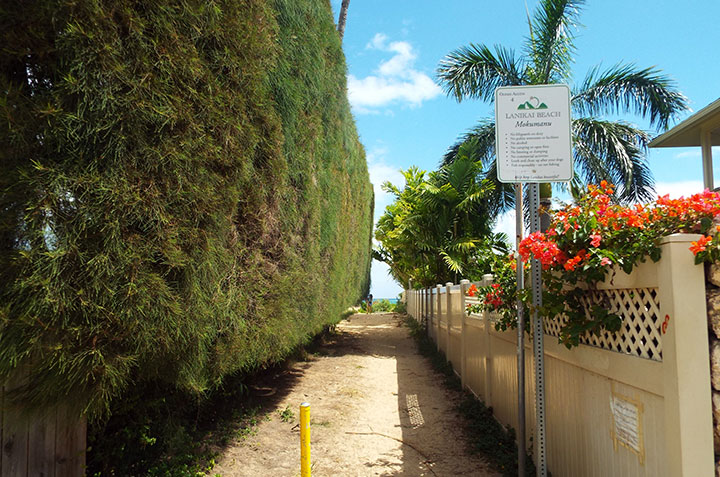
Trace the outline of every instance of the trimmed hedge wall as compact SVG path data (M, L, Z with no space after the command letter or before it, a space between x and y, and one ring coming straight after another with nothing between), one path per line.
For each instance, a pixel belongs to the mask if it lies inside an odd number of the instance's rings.
M61 2L6 2L0 9L0 135L0 340L0 380L16 382L19 369L29 378L9 397L34 409L68 400L93 419L102 415L133 381L160 381L200 394L220 383L227 374L253 369L284 358L290 350L339 318L343 310L368 292L373 196L363 152L346 99L344 58L328 0L280 0L174 1L88 0Z

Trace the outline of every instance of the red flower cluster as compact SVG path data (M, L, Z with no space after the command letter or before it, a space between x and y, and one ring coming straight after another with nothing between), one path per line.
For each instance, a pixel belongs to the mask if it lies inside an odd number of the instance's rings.
M564 253L558 248L557 244L551 237L549 238L541 232L536 232L529 235L520 242L518 250L524 262L529 261L530 255L537 259L541 262L543 268L545 269L563 262L564 260Z
M484 302L486 304L492 305L493 307L498 308L503 305L503 301L501 295L502 289L500 284L493 284L490 286L494 289L487 293Z
M690 250L695 256L698 253L706 250L706 246L712 241L712 237L708 236L703 236L697 241L693 241L691 244Z
M540 260L544 269L561 266L567 271L574 271L579 264L593 256L598 257L597 262L602 266L612 263L600 249L601 245L610 251L617 243L631 241L629 236L635 232L661 236L677 232L698 232L702 220L720 215L720 193L707 190L687 198L671 199L667 195L658 198L654 204L645 205L623 206L611 203L614 186L602 180L600 186L588 185L588 193L577 205L556 212L546 235L539 232L531 234L520 243L519 251L524 261L532 257ZM695 254L705 251L712 238L704 237L689 249Z
M570 271L574 270L580 262L581 263L587 256L587 252L583 249L573 258L566 261L564 265L565 270Z
M478 291L478 290L475 284L471 284L471 285L467 291L467 295L473 298Z

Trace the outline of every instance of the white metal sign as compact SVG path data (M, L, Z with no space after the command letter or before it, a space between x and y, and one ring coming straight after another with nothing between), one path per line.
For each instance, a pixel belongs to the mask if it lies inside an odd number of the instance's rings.
M573 176L570 103L570 92L567 85L540 85L496 88L495 94L496 126L496 151L498 178L500 182L569 182Z

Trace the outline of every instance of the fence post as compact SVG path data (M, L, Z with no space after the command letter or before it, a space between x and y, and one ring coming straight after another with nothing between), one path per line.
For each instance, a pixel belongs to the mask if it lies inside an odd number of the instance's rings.
M461 383L463 390L466 386L466 320L467 316L465 299L467 290L470 283L467 279L460 280L460 306L461 328L461 362L460 367Z
M441 284L437 284L435 289L436 293L436 305L437 313L436 320L437 324L436 337L436 342L437 350L439 351L441 350L440 345L440 327L442 319L442 309L441 290L442 286Z
M676 234L664 238L661 243L662 257L659 263L658 282L661 319L663 323L663 360L665 435L668 475L689 477L714 474L714 461L710 377L704 269L702 265L695 265L692 253L688 250L691 241L696 241L702 236L694 234Z
M424 289L420 289L419 291L418 289L418 310L421 322L422 323L426 322L425 321L424 312Z
M454 284L451 282L447 282L445 286L446 286L447 301L446 310L446 351L446 359L452 363L451 358L451 335L452 313L452 305L451 288ZM455 368L454 364L452 368Z
M486 309L483 313L483 338L482 340L483 352L485 363L484 369L485 373L484 380L484 395L485 401L488 406L492 406L492 388L491 384L493 360L490 347L490 327L491 325L490 314ZM493 274L483 274L482 286L488 286L492 284L494 278Z
M432 296L430 288L426 286L425 291L425 310L426 322L430 323L433 319L432 314L433 313L432 308ZM427 326L427 332L430 336L430 326Z
M430 336L431 326L435 331L436 325L435 316L435 312L433 299L433 295L434 287L428 287L426 291L428 295L428 316L430 321L430 325L428 327L428 333Z

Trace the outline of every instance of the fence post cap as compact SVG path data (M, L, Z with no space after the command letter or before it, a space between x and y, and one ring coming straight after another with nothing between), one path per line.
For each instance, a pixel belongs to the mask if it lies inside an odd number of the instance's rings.
M494 275L492 274L484 274L483 276L483 280L492 281L494 279Z
M467 279L462 279L460 282L460 284L468 284L471 282Z

